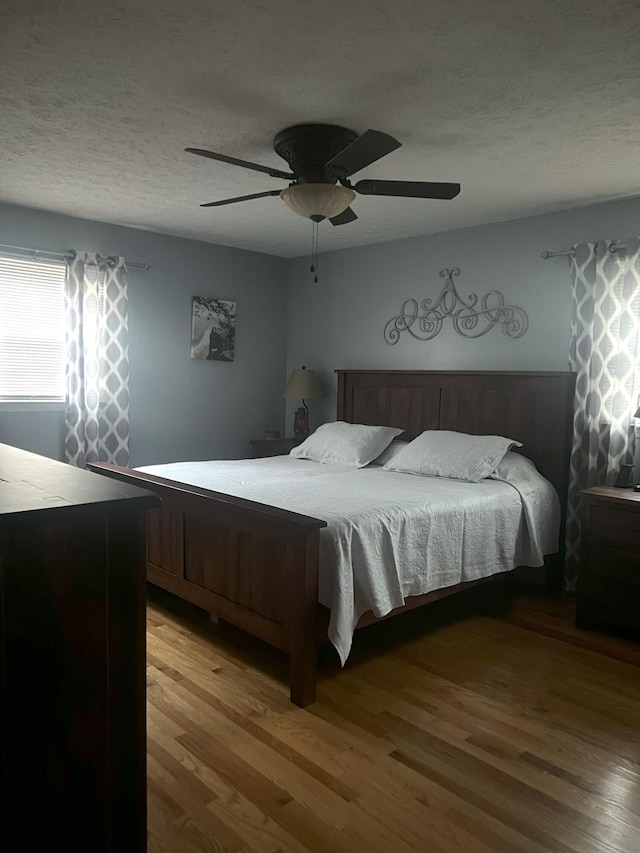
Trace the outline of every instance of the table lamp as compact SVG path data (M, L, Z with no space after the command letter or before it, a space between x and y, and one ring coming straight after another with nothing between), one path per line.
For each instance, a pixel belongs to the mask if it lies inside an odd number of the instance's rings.
M314 370L307 369L303 364L302 369L293 369L283 395L287 399L301 399L303 406L296 410L294 418L294 443L299 444L309 436L309 411L305 399L318 399L324 397L324 393Z

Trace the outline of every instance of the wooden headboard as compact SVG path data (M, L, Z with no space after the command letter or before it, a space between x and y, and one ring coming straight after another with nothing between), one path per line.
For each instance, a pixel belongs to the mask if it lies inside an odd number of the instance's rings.
M399 427L405 431L405 437L411 439L428 429L447 429L473 434L493 434L505 436L522 442L521 453L531 459L539 470L556 488L565 510L568 483L575 373L565 372L491 372L368 370L338 370L337 418L348 422Z

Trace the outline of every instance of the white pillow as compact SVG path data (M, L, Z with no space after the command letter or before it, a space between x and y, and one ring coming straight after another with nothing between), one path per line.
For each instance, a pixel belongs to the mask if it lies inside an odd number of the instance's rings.
M502 460L498 464L492 474L492 478L509 481L514 478L526 478L536 474L540 476L534 463L529 459L518 453L510 451L506 453Z
M379 455L396 436L403 432L402 429L380 426L368 426L338 421L322 425L303 442L290 452L291 457L308 459L323 463L337 463L356 468L364 467Z
M392 459L384 465L383 470L402 472L421 475L443 477L478 482L491 474L510 448L522 446L521 443L509 438L491 435L471 435L458 432L442 430L427 430L411 442Z
M383 466L397 455L409 442L405 440L394 439L383 452L370 463L372 465Z

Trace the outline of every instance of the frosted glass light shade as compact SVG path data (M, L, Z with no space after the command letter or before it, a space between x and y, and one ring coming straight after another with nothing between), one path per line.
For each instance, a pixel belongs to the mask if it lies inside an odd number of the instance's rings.
M332 218L345 211L354 199L356 194L353 190L342 186L322 183L307 183L294 185L281 190L280 196L287 206L298 215L318 221L323 218Z

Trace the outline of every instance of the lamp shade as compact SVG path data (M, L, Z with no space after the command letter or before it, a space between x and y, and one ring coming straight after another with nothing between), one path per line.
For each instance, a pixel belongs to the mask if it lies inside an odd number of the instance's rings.
M300 369L294 369L291 374L283 395L284 398L291 399L318 399L324 397L324 393L314 370L310 370L303 367Z
M287 206L298 215L318 221L322 219L335 217L347 209L355 197L355 191L342 186L323 183L308 183L306 184L296 184L282 190L280 196Z

